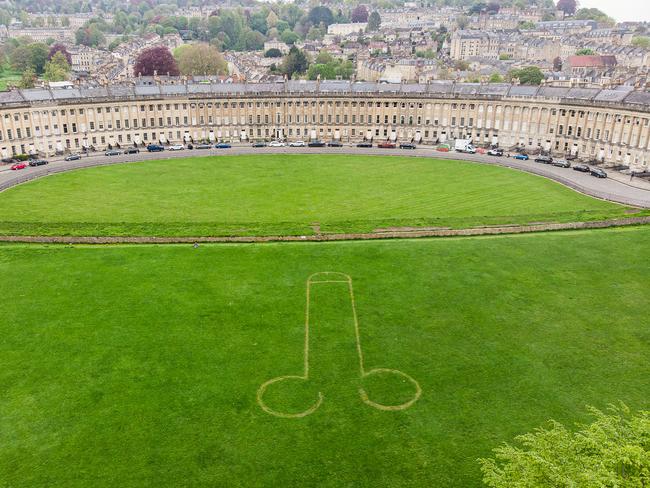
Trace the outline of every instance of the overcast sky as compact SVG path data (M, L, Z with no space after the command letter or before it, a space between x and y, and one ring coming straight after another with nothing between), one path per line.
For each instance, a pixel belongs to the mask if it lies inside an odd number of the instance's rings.
M579 0L579 7L591 8L595 7L600 9L610 16L614 18L618 21L650 21L650 0Z

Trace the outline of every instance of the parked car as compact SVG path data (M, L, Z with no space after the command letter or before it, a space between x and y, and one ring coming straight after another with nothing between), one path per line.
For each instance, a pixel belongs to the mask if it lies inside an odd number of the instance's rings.
M357 144L356 147L361 148L369 148L373 147L373 146L372 142L361 142Z
M213 146L210 144L203 143L201 144L196 144L194 147L194 149L211 149Z
M529 160L529 156L525 154L516 154L514 157L514 159L521 160L525 160L525 161Z
M135 147L130 147L124 150L124 154L137 154L141 151L137 148Z
M568 161L571 161L577 159L577 154L568 154L565 159Z
M10 169L13 170L21 170L26 168L27 167L27 163L23 162L19 162L12 165Z
M316 140L315 141L311 141L308 143L308 147L325 147L325 142L324 142Z
M569 168L572 166L571 165L568 160L562 159L554 159L552 163L552 165L565 168Z
M392 142L387 141L383 141L385 142L378 143L377 147L379 148L390 149L396 148L396 144Z
M260 148L268 146L267 145L265 142L261 141L257 142L252 143L252 147L256 148Z
M573 166L573 170L581 172L589 173L591 170L591 169L588 165L582 164L578 164Z
M122 153L121 151L117 150L109 150L105 152L105 156L114 156L121 155Z
M505 152L501 149L491 149L487 151L487 154L491 156L502 157L504 153Z
M38 159L36 160L30 160L29 162L29 166L35 167L49 164L50 163L46 160L42 159Z
M178 151L186 149L184 148L186 147L182 144L173 144L175 145L170 145L168 148L169 151Z
M66 161L70 161L77 160L81 159L81 156L78 154L70 154L63 159Z
M214 145L214 148L219 149L227 149L232 147L231 144L222 142L223 143L218 143Z
M269 147L285 147L286 145L287 144L281 141L273 141L268 144Z
M294 141L289 143L289 147L305 147L305 142L303 141Z
M327 146L330 147L343 147L343 144L339 141L334 140L327 143Z
M600 178L607 178L607 173L603 170L600 168L596 168L592 167L590 170L590 174L593 176Z
M399 146L400 149L408 149L412 150L416 149L416 145L412 143L401 143Z
M18 160L13 158L7 157L8 158L3 158L0 160L2 163L9 164L14 164L18 162Z
M543 155L539 155L533 160L536 162L546 164L551 164L553 161L552 157Z
M157 144L149 144L147 147L147 151L150 152L159 152L164 151L164 146Z

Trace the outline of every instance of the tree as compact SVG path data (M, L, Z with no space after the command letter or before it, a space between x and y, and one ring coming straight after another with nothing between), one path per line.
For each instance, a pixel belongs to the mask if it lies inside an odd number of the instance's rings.
M275 48L271 48L264 53L264 57L271 58L277 58L282 57L282 53L279 49Z
M632 38L631 43L633 46L645 49L650 49L650 37L644 36L636 36Z
M48 59L49 50L48 46L44 43L40 42L35 42L28 45L28 48L30 52L31 65L35 70L37 74L43 73L44 68L46 63Z
M615 20L610 17L606 14L597 8L581 8L576 11L575 15L575 19L580 20L594 20L602 24L613 25L615 24Z
M88 26L84 26L78 29L75 34L76 43L92 47L96 47L103 44L105 41L105 37L103 33L96 24L93 23Z
M379 14L377 11L373 11L369 16L368 19L367 29L369 32L373 32L378 30L380 28L381 24L381 19Z
M296 44L294 43L300 39L300 37L296 33L290 30L285 30L285 31L281 33L280 40L286 44L291 45Z
M504 80L503 76L502 76L498 73L492 73L488 81L490 83L502 83Z
M563 65L562 59L558 56L559 57L554 58L553 63L553 69L555 72L559 72L562 71Z
M512 59L512 57L510 54L506 53L502 53L500 54L499 55L499 60L501 60L503 61Z
M11 66L13 70L18 71L24 71L28 69L34 69L31 56L31 51L27 45L22 45L13 49L9 57Z
M313 41L323 38L324 34L323 30L317 27L311 27L308 32L306 38Z
M37 77L35 72L33 68L30 67L23 71L19 85L20 88L33 88L35 84Z
M179 75L179 70L176 62L169 49L163 46L156 46L146 49L141 52L137 58L134 67L134 73L137 77L138 75L147 76L152 76L155 72L159 75L170 75L174 76Z
M494 14L498 13L499 12L501 7L499 3L497 2L491 2L487 4L486 9L487 13Z
M61 51L57 51L47 64L45 65L44 76L48 81L62 81L67 79L70 70L70 66L65 56Z
M72 64L72 59L70 54L64 44L56 43L50 47L48 55L48 60L52 60L53 56L58 52L60 52L63 54L69 65Z
M589 48L582 48L576 51L576 55L581 56L586 56L593 55L595 54L593 50Z
M227 74L228 68L226 61L216 47L210 45L205 43L199 43L197 44L185 44L176 49L174 55L180 73L186 75L214 75Z
M327 26L333 23L333 15L331 11L328 7L322 6L318 6L310 9L308 16L308 20L314 25L318 26L321 24Z
M562 11L567 15L573 15L576 11L577 5L577 1L575 0L558 0L557 5L557 9Z
M368 11L365 5L357 5L353 10L351 14L351 22L356 23L364 23L368 21Z
M469 25L469 18L463 15L457 17L456 22L457 27L461 30L466 29Z
M292 46L289 52L283 61L282 72L290 78L292 78L294 74L301 74L305 72L309 66L309 62L304 52L293 46Z
M610 407L608 414L592 407L588 411L595 420L590 424L581 426L580 431L572 432L559 423L552 420L548 428L539 428L533 432L516 437L517 446L506 444L494 450L495 458L479 460L485 485L492 488L528 487L543 488L566 487L640 487L647 486L650 475L650 411L642 411L633 415L629 408L622 404L617 407Z
M521 84L526 85L540 85L544 77L542 72L539 67L535 66L523 67L525 68L515 69L511 70L508 74L509 80L518 79Z

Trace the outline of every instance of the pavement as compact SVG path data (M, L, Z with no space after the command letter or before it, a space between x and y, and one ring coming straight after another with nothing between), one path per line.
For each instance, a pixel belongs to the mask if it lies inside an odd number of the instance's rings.
M440 152L431 147L421 146L414 150L367 148L358 148L352 144L337 148L295 148L291 147L271 148L254 148L249 145L234 145L229 149L220 149L169 151L149 153L145 151L138 154L106 156L102 153L93 153L75 161L66 161L61 158L50 160L50 164L37 167L28 167L22 170L10 170L8 165L0 167L0 192L19 184L52 174L89 167L116 164L134 164L142 161L207 156L215 156L257 154L334 154L407 156L462 160L511 168L549 178L577 191L594 197L627 205L645 208L650 208L650 183L644 180L610 170L608 170L609 177L604 179L594 177L589 174L555 166L503 157L496 157L478 154L466 154L451 152Z

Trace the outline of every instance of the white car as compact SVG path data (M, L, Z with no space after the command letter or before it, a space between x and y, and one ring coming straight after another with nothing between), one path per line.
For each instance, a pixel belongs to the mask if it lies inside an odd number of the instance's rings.
M170 151L174 151L183 150L185 149L185 146L181 144L176 144L168 147L169 152Z
M268 147L285 147L286 145L284 142L280 141L273 141L268 144Z
M294 141L289 143L289 147L305 147L305 145L306 145L304 141Z

